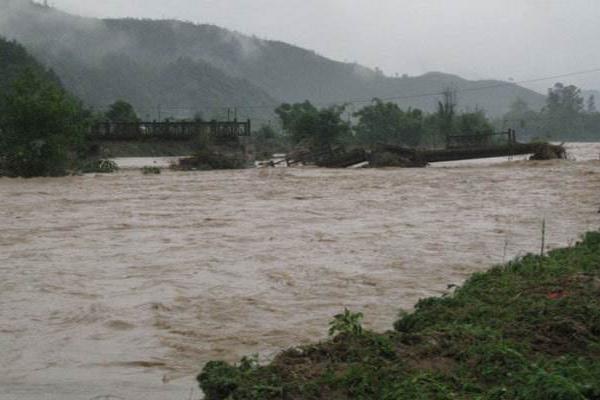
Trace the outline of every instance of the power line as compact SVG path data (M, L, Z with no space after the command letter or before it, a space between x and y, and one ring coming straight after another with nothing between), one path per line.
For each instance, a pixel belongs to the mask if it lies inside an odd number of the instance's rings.
M600 72L600 68L595 68L586 70L578 71L562 74L535 78L510 82L501 82L496 84L469 88L455 89L456 93L472 92L477 91L494 89L519 85L523 84L540 82L557 79ZM316 102L311 104L322 106L332 106L338 104L349 104L347 105L370 103L376 98L384 101L403 100L439 96L443 95L443 92L426 92L423 93L407 95L384 97L376 97L357 99L332 101L328 102ZM261 105L251 105L247 104L241 105L219 106L215 106L208 108L214 113L215 110L220 110L224 112L235 108L239 109L248 110L273 109L273 105L264 103ZM162 106L160 110L179 111L199 111L200 107ZM100 109L106 109L110 106L101 106Z
M496 84L471 88L457 89L457 93L494 89L496 88L513 86L523 84L539 82L587 74L596 73L600 72L600 68L596 68L594 69L586 70L550 76L510 82L503 82ZM432 92L430 93L426 93L411 95L387 97L379 99L386 101L425 97L444 95L443 92ZM346 103L358 103L371 102L373 99L368 100L364 99L351 101Z

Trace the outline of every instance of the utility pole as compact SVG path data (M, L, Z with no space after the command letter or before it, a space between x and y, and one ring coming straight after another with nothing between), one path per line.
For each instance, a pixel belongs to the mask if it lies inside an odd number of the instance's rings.
M161 104L158 104L157 108L158 122L161 122Z

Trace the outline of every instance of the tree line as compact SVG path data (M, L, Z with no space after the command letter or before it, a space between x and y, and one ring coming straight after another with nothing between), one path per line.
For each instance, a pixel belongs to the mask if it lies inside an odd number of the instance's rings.
M288 141L291 146L303 145L313 148L340 145L355 145L369 148L381 143L413 147L424 147L433 148L445 146L449 135L487 135L497 131L516 130L520 141L543 140L558 140L571 141L584 140L595 141L600 140L600 113L596 108L594 95L584 99L579 88L556 83L548 92L545 106L539 111L531 110L523 100L517 98L503 117L492 119L487 117L484 110L459 111L456 91L447 88L441 95L435 112L428 113L416 108L401 109L396 103L375 99L369 104L354 113L348 113L348 105L337 105L319 109L308 101L292 104L284 103L275 110L282 129L281 133L270 127L261 127L258 139Z
M383 101L376 98L370 104L351 114L347 112L347 105L338 105L319 109L309 102L290 104L283 104L274 111L280 120L284 135L292 146L303 145L312 148L321 148L325 146L346 145L355 145L369 148L381 143L402 145L408 147L426 146L431 147L443 146L446 142L446 136L459 133L464 134L491 134L494 130L492 123L487 119L483 110L477 110L470 112L458 112L455 91L447 90L441 95L436 113L427 113L419 109L401 109L396 103ZM264 134L270 129L263 126L262 135L272 137L276 135L274 130L268 135Z
M510 110L503 118L495 122L497 126L506 127L511 127L519 131L523 137L529 139L546 139L570 141L600 141L600 113L596 106L596 100L594 94L584 98L580 89L576 86L557 83L548 91L545 107L538 111L532 110L524 100L518 99L511 105Z

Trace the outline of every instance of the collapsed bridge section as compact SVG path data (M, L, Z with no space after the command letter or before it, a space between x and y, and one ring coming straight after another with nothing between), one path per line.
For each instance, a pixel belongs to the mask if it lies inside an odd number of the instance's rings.
M289 154L285 161L288 166L300 163L309 164L332 168L343 168L359 165L375 167L395 166L400 167L424 167L431 163L440 162L515 156L520 155L532 155L532 159L566 159L566 152L563 146L544 143L519 143L516 139L516 134L513 129L506 132L488 134L448 136L445 149L414 149L392 144L382 143L377 144L373 149L367 150L360 148L349 150L342 148L328 148L317 151L297 150Z

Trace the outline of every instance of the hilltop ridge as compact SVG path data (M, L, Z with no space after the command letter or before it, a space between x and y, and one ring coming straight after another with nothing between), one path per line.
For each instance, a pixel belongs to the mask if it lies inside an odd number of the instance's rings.
M154 116L160 104L165 111L176 116L200 113L209 116L225 112L226 107L237 107L241 116L268 116L278 103L309 100L319 105L351 101L367 102L374 97L394 99L403 108L414 107L430 111L436 106L436 94L449 86L459 90L459 107L463 109L483 109L491 116L502 115L516 98L523 98L534 110L543 106L544 96L514 84L498 81L470 81L454 75L434 72L415 77L388 77L380 72L357 64L335 61L308 50L279 41L251 37L216 26L171 20L101 19L81 17L36 4L28 0L2 0L7 11L0 18L0 35L20 41L36 58L55 70L67 88L91 105L101 108L119 98L132 102L142 115Z

